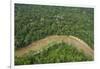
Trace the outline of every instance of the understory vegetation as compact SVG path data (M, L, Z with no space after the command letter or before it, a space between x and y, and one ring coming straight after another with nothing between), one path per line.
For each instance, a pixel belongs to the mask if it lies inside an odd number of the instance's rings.
M69 62L73 62L78 61L76 62L81 61L89 61L93 60L91 57L87 56L81 51L80 52L73 46L66 44L62 42L58 43L52 43L47 45L49 46L45 46L48 48L45 48L39 51L35 52L32 51L27 54L23 55L25 56L19 57L16 56L15 63L16 65L20 65L33 64L39 64L50 63L54 63Z

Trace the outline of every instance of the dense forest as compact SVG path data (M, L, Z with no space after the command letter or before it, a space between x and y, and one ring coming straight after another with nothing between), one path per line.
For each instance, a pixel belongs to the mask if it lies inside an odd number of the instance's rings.
M93 48L94 40L93 42L94 38L94 31L93 33L94 28L92 27L94 27L93 23L94 21L93 16L94 18L93 10L95 9L91 8L87 8L75 7L67 7L59 6L61 7L55 6L36 5L20 4L15 4L15 48L20 48L26 46L32 42L43 38L50 35L73 35L81 39L82 39L92 47L90 48Z
M94 49L94 10L93 8L75 7L56 6L39 5L23 4L17 4L16 2L15 7L15 9L14 14L15 12L14 18L15 16L15 30L14 35L15 47L15 51L21 48L23 48L27 46L33 42L37 41L51 35L64 35L68 36L71 35L77 37L85 42L93 49ZM83 54L85 53L77 51L73 46L69 45L66 44L62 42L63 43L59 43L49 44L52 45L51 47L47 46L49 48L44 49L38 53L32 51L28 53L22 57L19 57L15 56L15 65L32 64L50 63L65 62L83 61L89 61L94 60L90 57Z

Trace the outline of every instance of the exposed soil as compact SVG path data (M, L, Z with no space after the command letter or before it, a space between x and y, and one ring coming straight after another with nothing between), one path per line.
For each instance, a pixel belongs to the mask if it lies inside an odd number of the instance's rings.
M19 48L21 49L15 51L15 55L17 56L21 56L20 57L29 52L30 51L36 51L40 50L40 49L45 47L46 46L51 42L58 42L62 41L67 44L71 45L75 47L80 51L83 51L85 55L90 56L93 58L94 54L93 50L89 47L91 46L87 46L89 45L82 40L76 37L72 36L56 35L51 35L53 36L49 36L43 39L41 39L32 43L29 45L23 48Z

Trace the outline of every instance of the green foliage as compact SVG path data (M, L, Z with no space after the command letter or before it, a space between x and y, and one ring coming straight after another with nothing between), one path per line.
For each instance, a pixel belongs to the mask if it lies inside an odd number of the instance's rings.
M35 5L18 4L15 4L15 48L19 48L24 47L31 43L32 42L43 38L50 35L72 35L77 37L83 40L87 43L93 48L94 40L93 42L94 38L94 33L93 29L94 25L93 26L94 18L93 19L94 15L93 9L94 10L93 8L89 8L73 7L67 7L59 6L61 7L55 6L51 6Z
M76 62L81 61L89 61L94 60L89 56L84 56L86 55L82 52L81 51L79 52L74 46L68 45L62 42L58 43L52 43L48 44L47 48L45 48L37 52L32 52L31 50L31 52L27 54L22 57L14 57L16 58L15 61L15 65L19 65L32 64L37 64L50 63L54 63L69 62L73 62L78 61Z

